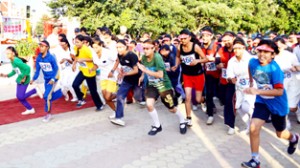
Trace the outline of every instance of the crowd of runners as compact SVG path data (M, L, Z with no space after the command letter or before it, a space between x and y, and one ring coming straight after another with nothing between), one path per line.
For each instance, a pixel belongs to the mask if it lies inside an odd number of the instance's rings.
M244 134L250 134L251 150L251 161L241 163L243 167L259 167L259 134L262 126L267 122L272 122L278 137L289 141L287 152L292 155L297 148L299 134L290 132L292 125L298 123L291 123L288 117L289 112L295 113L296 120L300 125L300 111L299 107L300 93L300 33L292 32L288 35L279 35L275 32L270 32L268 37L258 34L253 38L240 32L236 33L227 30L224 34L214 34L212 28L206 26L196 35L187 29L183 29L178 35L162 34L156 39L151 39L150 33L145 33L138 39L133 39L126 32L126 27L121 26L121 32L118 36L113 35L110 29L104 26L97 29L92 36L88 35L85 28L75 28L75 38L69 39L63 34L58 34L58 28L53 28L53 33L39 43L38 53L34 68L34 76L30 77L30 66L26 64L26 60L19 57L14 47L8 47L6 51L7 56L11 61L13 68L12 72L8 74L1 73L0 77L10 77L17 74L17 97L26 109L21 115L26 115L35 113L34 109L25 99L31 95L37 94L44 99L44 109L46 113L43 119L44 122L49 122L52 118L51 111L52 101L64 96L65 101L76 102L79 109L86 103L87 92L89 91L97 111L101 111L106 104L113 112L108 117L111 123L121 126L125 126L124 105L135 102L146 107L153 122L148 134L152 136L163 130L155 105L159 98L166 108L178 117L179 132L184 135L193 124L191 112L197 110L199 105L203 111L207 113L206 125L213 125L217 102L224 107L224 122L228 129L228 135L235 134L235 121L237 112L245 124ZM41 72L43 73L44 83L44 94L38 86L26 93L28 85L34 84ZM185 104L185 113L180 111L177 107L180 102Z

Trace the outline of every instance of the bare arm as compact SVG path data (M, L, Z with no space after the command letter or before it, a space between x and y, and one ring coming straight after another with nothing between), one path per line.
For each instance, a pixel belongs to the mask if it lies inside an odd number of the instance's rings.
M142 72L148 74L146 75L152 76L156 78L163 78L163 71L161 70L155 71L157 72L149 70L146 68L145 67L145 66L139 63L138 62L138 67Z
M172 71L176 71L176 70L181 63L180 54L180 49L178 46L176 56L175 65L172 67L171 68Z
M208 59L203 52L199 45L195 45L195 52L200 56L200 60L199 58L198 63L205 63L209 61Z

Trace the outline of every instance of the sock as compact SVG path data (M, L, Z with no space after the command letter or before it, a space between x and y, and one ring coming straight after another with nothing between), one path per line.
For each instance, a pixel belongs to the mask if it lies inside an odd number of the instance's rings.
M291 137L290 142L296 142L297 141L297 137L295 133L292 133L292 139Z
M185 119L181 112L177 109L176 113L174 113L178 116L179 120L180 123L184 123L185 121Z
M185 117L189 120L193 119L190 117L189 117Z
M252 153L251 156L252 154L252 159L254 159L257 163L261 162L259 160L259 154L257 153Z
M158 127L160 127L160 123L156 109L155 109L151 112L149 112L149 114L151 117L153 121L153 126Z

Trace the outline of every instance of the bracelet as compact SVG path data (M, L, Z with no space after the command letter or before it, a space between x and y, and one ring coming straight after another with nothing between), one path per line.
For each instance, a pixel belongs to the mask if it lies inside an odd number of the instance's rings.
M112 69L111 72L112 73L114 73L116 71Z

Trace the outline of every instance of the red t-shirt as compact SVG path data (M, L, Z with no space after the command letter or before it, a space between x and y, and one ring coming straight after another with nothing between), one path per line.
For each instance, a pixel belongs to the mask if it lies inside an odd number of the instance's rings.
M216 70L216 66L214 62L207 62L209 63L205 63L206 75L209 75L214 77L215 78L219 78L220 74L221 71L217 69ZM205 48L204 45L201 45L201 48L203 52L205 55L206 56L211 56L216 57L217 48L218 46L217 42L212 41L208 48Z
M221 63L225 64L224 65L224 69L223 67L221 72L220 79L220 83L224 85L228 83L226 79L226 72L229 59L233 57L234 55L235 57L235 54L232 49L232 53L231 51L230 53L226 47L222 47L218 52L219 56L220 54L220 59Z

